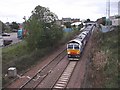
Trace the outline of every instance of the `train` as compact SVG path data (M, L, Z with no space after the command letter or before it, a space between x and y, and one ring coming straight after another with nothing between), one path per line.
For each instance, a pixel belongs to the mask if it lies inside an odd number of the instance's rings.
M82 55L82 51L83 52L86 45L89 39L89 38L93 31L93 29L95 25L90 25L88 26L78 35L73 39L68 42L67 45L67 50L68 60L80 60L80 56Z

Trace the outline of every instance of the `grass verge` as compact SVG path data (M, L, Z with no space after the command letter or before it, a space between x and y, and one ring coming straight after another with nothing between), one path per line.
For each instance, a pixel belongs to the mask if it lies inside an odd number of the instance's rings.
M85 80L88 80L89 84L88 86L94 88L118 88L120 87L118 82L120 82L120 76L118 70L119 65L118 58L119 58L118 55L119 46L118 43L118 34L120 31L120 27L115 28L113 31L111 31L106 33L102 33L98 31L94 32L92 38L92 42L91 57L92 57L91 60L91 64L90 62L87 75L87 79Z

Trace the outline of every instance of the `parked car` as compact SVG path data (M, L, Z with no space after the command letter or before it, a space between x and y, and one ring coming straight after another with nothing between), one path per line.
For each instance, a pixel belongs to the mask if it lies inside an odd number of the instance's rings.
M4 46L6 46L12 43L12 40L4 40Z
M2 33L2 36L10 36L10 34L6 33Z
M12 32L18 32L18 30L17 29L13 29Z

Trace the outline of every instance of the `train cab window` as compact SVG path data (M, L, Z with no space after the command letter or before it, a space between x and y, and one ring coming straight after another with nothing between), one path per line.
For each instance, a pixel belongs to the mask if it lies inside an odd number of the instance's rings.
M85 35L87 34L83 33L81 34Z
M73 45L68 45L68 49L73 49Z
M82 39L82 37L80 36L77 38Z
M74 49L79 49L79 45L74 45Z

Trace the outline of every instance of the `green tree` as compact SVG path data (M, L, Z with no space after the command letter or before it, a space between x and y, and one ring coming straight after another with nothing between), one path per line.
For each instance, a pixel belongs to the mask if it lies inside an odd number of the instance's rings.
M51 43L50 41L51 46L54 46L55 43L58 43L63 36L63 31L61 27L55 24L52 24L51 29L51 41L50 39Z
M90 22L90 21L89 17L85 22L86 23Z
M67 27L65 28L71 28L71 22L67 22L63 24Z
M102 17L102 25L105 25L106 23L106 17Z
M58 21L58 19L57 15L52 12L50 12L49 8L47 8L43 7L39 5L37 6L36 6L34 10L33 9L32 14L30 18L34 18L33 17L37 19L39 21L45 22L46 23L55 22L57 19Z
M11 30L10 29L9 26L8 26L2 22L1 21L2 25L2 32L6 32Z
M11 29L19 29L19 24L15 23L17 22L12 22L11 26L10 24Z
M5 32L6 25L2 22L2 32Z
M43 27L42 29L43 25L41 22L37 23L39 22L35 19L32 19L31 21L30 19L28 23L27 21L28 25L26 25L26 29L27 29L29 34L26 39L28 46L31 50L34 50L35 48L39 48L39 46L42 46L40 45L38 46L38 39L40 43L41 42L42 32L43 34L42 30L43 32Z
M53 14L55 13L49 12L51 11L47 8L41 6L37 6L32 12L32 14L30 18L28 18L30 19L26 21L25 27L28 31L29 34L26 40L27 40L28 46L30 49L35 50L33 49L38 49L48 47L54 46L62 37L63 33L62 28L61 30L60 26L57 26L56 23L55 23L58 18L57 19L57 15Z

